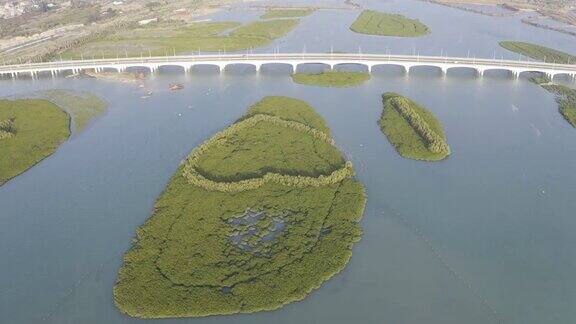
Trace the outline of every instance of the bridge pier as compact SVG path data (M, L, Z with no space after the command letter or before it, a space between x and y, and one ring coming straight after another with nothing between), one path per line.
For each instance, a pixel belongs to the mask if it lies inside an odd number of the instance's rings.
M448 68L446 67L440 67L442 76L445 77L446 77L448 72Z
M479 77L483 77L484 75L484 69L480 68L477 68L476 70L477 74Z

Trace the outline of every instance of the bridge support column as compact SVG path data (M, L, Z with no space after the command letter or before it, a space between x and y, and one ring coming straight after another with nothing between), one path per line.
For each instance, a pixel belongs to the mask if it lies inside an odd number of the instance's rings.
M223 74L225 71L227 65L225 64L218 64L218 66L220 74Z
M368 73L371 74L373 73L373 69L374 65L370 64L367 64Z
M511 72L513 79L518 79L519 77L519 72L517 71L512 70Z
M262 65L261 63L256 63L254 64L253 64L257 73L259 73L261 69Z
M441 73L443 77L446 77L447 75L448 69L445 67L441 67L440 70L441 68Z
M484 69L478 68L476 70L477 74L479 77L483 77L484 75Z

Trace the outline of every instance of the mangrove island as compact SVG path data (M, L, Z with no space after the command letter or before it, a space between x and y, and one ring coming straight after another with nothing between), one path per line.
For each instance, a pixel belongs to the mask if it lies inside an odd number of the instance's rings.
M293 81L300 84L327 87L351 87L360 85L367 81L371 78L370 74L365 72L355 72L333 71L326 71L319 73L296 73L292 75Z
M383 96L383 111L379 124L382 131L401 156L412 159L428 161L437 161L442 160L449 156L451 151L449 146L446 141L446 137L442 125L433 115L433 114L408 98L395 93L385 93Z
M423 36L431 32L427 26L416 19L411 19L399 14L394 14L384 13L372 10L364 10L351 26L350 29L357 33L372 35L406 37L416 37Z
M191 317L222 314L245 313L276 309L288 303L300 300L344 268L352 254L352 247L361 237L360 221L366 200L363 185L353 178L354 172L351 162L346 162L337 148L323 119L306 102L286 97L267 97L250 108L246 115L193 150L180 167L156 203L153 214L138 231L132 249L127 252L114 289L115 302L121 311L131 316L143 318Z

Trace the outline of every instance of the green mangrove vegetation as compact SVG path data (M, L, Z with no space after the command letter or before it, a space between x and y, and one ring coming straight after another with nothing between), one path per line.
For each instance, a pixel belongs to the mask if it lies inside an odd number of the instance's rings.
M354 72L332 71L327 71L320 73L296 73L292 75L293 81L300 84L327 87L350 87L357 86L362 84L370 79L370 74L365 72Z
M54 104L46 100L34 99L21 99L19 100L0 100L0 185L24 172L42 160L54 153L57 148L70 136L70 119L67 113Z
M351 30L357 33L372 35L408 37L416 37L425 35L431 32L427 26L416 19L411 19L399 14L392 14L380 12L372 10L364 10L350 27Z
M558 110L564 118L567 121L574 127L576 127L576 89L571 88L567 86L554 83L551 78L545 75L539 74L530 78L530 81L540 86L555 95L556 101L558 104Z
M126 254L114 290L115 303L121 311L131 316L145 318L192 317L222 314L245 313L276 309L288 303L300 300L344 268L351 256L353 244L361 238L360 222L366 200L363 186L353 178L353 165L346 161L336 147L324 120L305 102L287 97L266 97L255 105L239 120L194 149L184 161L156 203L152 216L139 228L132 247Z
M54 103L66 111L71 117L75 134L82 132L89 124L93 120L106 112L108 105L107 103L97 96L91 93L65 90L50 90L43 93L41 97L45 98Z
M558 110L567 121L574 127L576 127L576 89L571 88L563 85L555 84L542 84L541 86L545 89L552 93L556 96L556 100L558 104Z
M239 51L268 45L276 39L284 36L294 28L299 23L299 19L276 19L257 21L243 25L237 22L200 22L189 25L176 26L159 23L126 30L120 30L115 33L98 40L90 42L81 47L69 50L61 55L66 58L97 57L138 56L145 55L160 56L199 51L209 52L218 51Z
M563 52L550 48L535 44L525 42L511 41L503 41L499 43L501 47L513 52L529 57L533 59L542 61L550 63L567 64L572 64L576 63L576 56Z
M288 18L293 18L304 17L310 15L313 11L314 13L314 9L310 8L311 9L273 9L267 10L267 12L260 18L265 19Z
M379 124L382 131L401 156L412 159L430 161L438 161L444 159L450 155L450 148L446 141L445 133L439 121L428 111L413 101L405 97L395 93L385 93L383 96L383 112Z

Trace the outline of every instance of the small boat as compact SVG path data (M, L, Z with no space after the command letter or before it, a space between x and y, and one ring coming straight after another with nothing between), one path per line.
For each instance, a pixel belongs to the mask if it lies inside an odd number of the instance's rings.
M173 91L176 90L180 90L184 88L183 84L179 83L172 83L169 85L169 89Z

